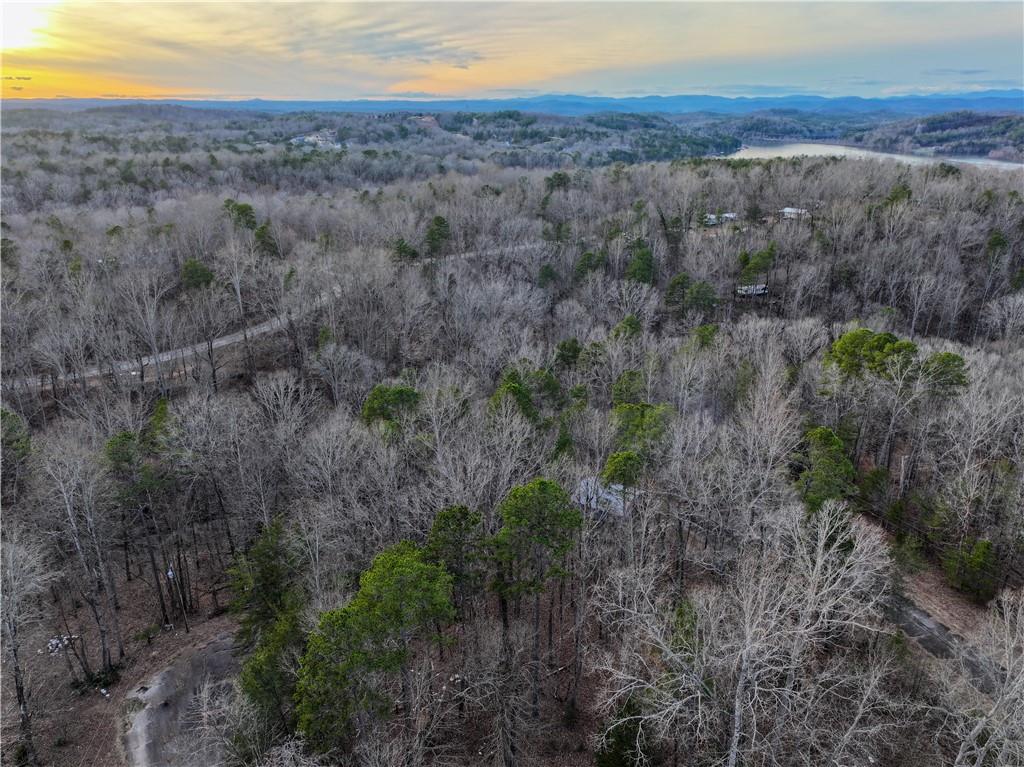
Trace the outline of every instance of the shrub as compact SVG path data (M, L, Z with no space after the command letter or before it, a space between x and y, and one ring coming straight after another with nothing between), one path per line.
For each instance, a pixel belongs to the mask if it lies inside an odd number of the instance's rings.
M843 443L833 431L826 427L818 427L809 431L806 436L807 448L807 466L800 474L799 485L804 502L811 513L816 512L826 500L847 498L854 490L854 467L846 455Z
M617 724L610 728L595 755L595 767L635 767L646 762L645 756L638 748L638 744L643 742L640 723L638 706L630 699L616 714Z
M551 264L543 264L539 269L537 283L540 288L545 288L557 282L558 278L558 273Z
M963 545L954 551L947 553L943 562L947 578L954 587L968 594L981 605L989 602L997 593L997 581L993 573L997 564L996 556L991 541L979 539L969 546Z
M427 252L429 256L434 257L440 255L444 246L450 239L451 233L449 224L445 218L441 216L435 216L431 221L428 227L425 239L427 247Z
M399 238L395 244L393 252L396 259L400 261L412 261L419 258L419 253L403 238Z
M563 368L570 368L575 365L579 357L582 347L579 341L574 337L562 341L558 344L555 357L555 366Z
M195 258L189 258L183 264L181 270L181 282L184 288L190 290L205 287L211 284L214 278L214 273L210 269Z
M690 276L686 272L681 272L672 277L666 288L664 301L667 308L674 314L680 316L684 316L686 309L686 295L692 283Z
M645 387L643 377L639 370L625 370L612 386L612 404L638 403L644 400Z
M636 485L642 474L644 463L640 455L633 451L620 451L609 456L601 475L601 481L608 485L621 485L626 488Z
M693 312L701 314L709 314L714 311L718 303L718 297L713 287L709 283L702 281L691 284L686 292L685 307L686 312Z
M626 279L642 283L653 284L655 279L655 264L652 251L645 244L638 244L634 249L633 255L626 269L625 274Z
M370 423L381 421L392 424L396 423L402 414L413 411L418 404L421 395L414 388L406 386L389 386L382 384L377 384L372 390L364 403L362 410L362 417L365 422Z
M642 326L639 319L633 314L629 314L620 321L612 330L610 335L614 338L630 338L639 334L642 330Z
M591 251L587 251L580 256L575 265L574 270L577 278L581 279L591 272L603 270L606 264L606 256L602 253L595 253Z

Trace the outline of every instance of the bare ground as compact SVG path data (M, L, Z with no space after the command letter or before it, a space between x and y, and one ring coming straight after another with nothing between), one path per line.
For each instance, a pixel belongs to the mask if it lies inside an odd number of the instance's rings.
M159 617L154 611L148 585L139 577L128 583L120 582L121 618L126 654L121 668L119 680L102 693L98 687L74 689L62 655L47 653L47 640L60 633L56 619L45 620L24 637L22 651L31 696L34 741L42 763L64 767L116 767L125 763L120 744L125 697L147 679L182 655L206 644L214 637L233 631L234 618L225 614L213 616L213 605L205 600L190 618L190 633L179 623L169 630L159 630L147 641L147 630L152 630ZM19 739L18 715L11 674L5 674L2 685L2 764L13 764L13 750ZM82 607L75 616L68 616L74 630L82 628L89 647L95 654L98 642Z

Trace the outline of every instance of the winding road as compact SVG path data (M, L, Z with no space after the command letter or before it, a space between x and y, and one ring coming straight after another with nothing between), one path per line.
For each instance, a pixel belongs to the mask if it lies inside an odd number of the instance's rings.
M991 667L970 648L968 643L905 596L895 595L890 600L888 608L890 619L910 637L929 653L940 658L961 657L972 678L972 683L984 692L992 688ZM204 341L133 360L122 360L103 368L93 367L83 372L88 387L113 374L140 375L145 368L161 364L181 361L187 366L187 360L208 352L208 343ZM244 342L246 338L253 339L275 333L283 329L288 319L287 315L278 315L255 325L215 338L211 345L214 351L224 350ZM481 251L468 251L446 257L422 259L401 264L412 266L423 266L446 261L521 252L544 246L544 242L531 242L507 247ZM25 377L4 382L4 387L40 390L46 387L44 374L37 377ZM80 385L81 377L78 373L67 376L57 376L56 380ZM320 308L326 300L321 297L306 308L307 313ZM340 287L336 285L331 288L335 296L340 295Z
M59 374L52 376L46 373L3 381L3 388L14 390L42 391L53 381L80 386L84 377L86 386L90 387L113 375L141 376L145 369L168 363L186 361L208 352L208 345L206 340L193 344L134 359L117 361L106 365L89 368L81 373ZM289 317L285 314L276 316L257 324L213 339L212 346L214 351L223 350L243 343L246 338L250 340L278 332L284 328ZM455 260L470 260L482 257L522 252L546 246L544 242L538 241L480 251L468 251L443 257L427 258L406 262L399 262L404 266L424 266ZM321 297L306 307L304 313L312 312L324 305L325 299ZM335 296L340 295L340 286L336 285L331 288Z

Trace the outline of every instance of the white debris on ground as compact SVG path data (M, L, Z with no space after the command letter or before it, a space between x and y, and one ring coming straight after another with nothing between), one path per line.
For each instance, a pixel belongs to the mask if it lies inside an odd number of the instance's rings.
M69 648L73 643L79 639L78 635L57 635L48 639L46 650L48 654L53 655ZM40 649L37 654L43 654L44 650Z

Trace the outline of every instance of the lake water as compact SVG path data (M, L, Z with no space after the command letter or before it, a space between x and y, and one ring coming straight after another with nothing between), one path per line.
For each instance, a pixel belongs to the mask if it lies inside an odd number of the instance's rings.
M815 143L781 143L779 144L745 146L737 152L728 155L728 159L756 159L789 158L803 156L825 156L848 157L862 159L894 160L915 165L937 164L942 162L974 165L980 167L1020 171L1024 170L1024 164L979 157L932 157L881 152L847 146Z

